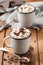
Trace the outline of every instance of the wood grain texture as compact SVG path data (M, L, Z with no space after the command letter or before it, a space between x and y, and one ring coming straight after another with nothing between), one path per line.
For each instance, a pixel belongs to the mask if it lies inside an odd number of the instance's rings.
M0 47L3 47L3 45L4 33L6 31L2 31L1 33L0 31ZM2 57L3 53L4 52L0 51L0 65L2 64Z
M33 0L25 0L25 2L33 2Z
M31 45L34 49L33 54L33 63L35 60L36 64L37 65L38 65L38 58L37 47L37 43L36 34L36 30L32 29L29 30L32 32L32 35L30 39L30 47Z
M30 2L39 1L43 1L43 0L25 0L25 2Z
M40 65L43 65L43 29L42 29L38 31L38 43L40 55Z

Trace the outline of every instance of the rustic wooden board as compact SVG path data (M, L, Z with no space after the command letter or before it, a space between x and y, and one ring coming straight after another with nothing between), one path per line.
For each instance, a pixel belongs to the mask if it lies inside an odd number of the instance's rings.
M38 43L40 56L40 65L43 65L43 29L42 29L38 31Z
M33 0L36 1L43 1L43 0Z
M37 47L37 41L36 34L36 30L32 29L29 30L33 33L32 34L30 41L30 47L31 45L34 49L33 54L33 62L37 63L35 64L38 65L38 58Z
M25 2L30 2L39 1L43 1L43 0L25 0Z
M25 0L25 2L33 2L33 0Z
M0 47L3 47L4 44L3 44L4 32L6 31L2 31L1 33L0 31ZM2 59L3 53L4 52L0 51L0 65L2 64Z
M8 28L6 31L6 36L10 36L9 35L11 31L11 28ZM10 45L10 39L7 39L6 42L6 44ZM9 50L11 48L6 48Z

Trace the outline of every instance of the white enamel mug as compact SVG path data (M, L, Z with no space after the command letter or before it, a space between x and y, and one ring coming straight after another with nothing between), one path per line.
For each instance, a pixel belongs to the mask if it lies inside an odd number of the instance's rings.
M37 17L40 15L40 9L39 8L35 8L33 5L34 9L32 12L27 13L23 13L19 12L18 8L20 7L17 7L15 11L10 15L6 22L6 23L11 22L13 22L13 18L14 20L15 23L10 26L12 26L13 29L15 25L16 22L17 23L18 21L19 27L31 27L33 25L36 18ZM31 6L32 6L32 5L31 4Z
M17 11L17 17L20 24L20 27L28 27L32 26L34 22L36 17L38 17L40 13L40 9L39 8L35 8L33 5L34 9L32 12L26 13L19 12L18 8ZM32 5L31 4L31 6L32 6Z
M12 37L11 33L10 35L5 37L4 40L3 40L6 46L6 47L11 48L14 50L14 53L19 54L26 54L24 53L28 52L30 44L30 40L31 32L30 35L28 37L24 38L21 39L20 37L20 39ZM11 45L8 45L5 43L6 39L7 39L10 38L10 41Z

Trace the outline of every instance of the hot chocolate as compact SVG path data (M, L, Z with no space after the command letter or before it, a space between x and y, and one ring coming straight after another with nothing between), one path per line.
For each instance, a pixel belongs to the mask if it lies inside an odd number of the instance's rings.
M12 32L11 31L11 35L14 39L15 38L19 39L28 37L30 35L30 31L28 29L24 28L14 28Z
M31 5L29 4L23 4L25 5L21 5L18 9L18 11L24 13L28 13L34 11L35 8Z
M10 34L10 35L4 38L4 43L6 39L10 38L10 44L11 42L10 46L6 44L4 44L8 47L13 49L14 51L14 53L19 54L23 54L27 53L28 49L29 51L30 42L30 38L31 34L29 30L25 28L14 28Z

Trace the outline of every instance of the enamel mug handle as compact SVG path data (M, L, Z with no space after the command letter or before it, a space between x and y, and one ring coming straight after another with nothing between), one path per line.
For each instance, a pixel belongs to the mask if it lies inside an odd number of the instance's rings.
M35 17L41 16L40 15L40 9L38 8L36 8Z
M11 45L7 45L5 42L6 40L10 38L10 36L6 36L3 40L4 43L6 47L11 48Z

